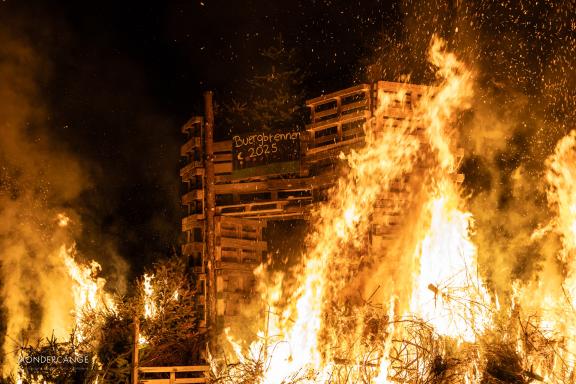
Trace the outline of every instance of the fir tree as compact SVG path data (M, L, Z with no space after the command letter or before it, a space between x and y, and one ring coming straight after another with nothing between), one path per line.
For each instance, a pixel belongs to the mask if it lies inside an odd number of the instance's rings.
M305 97L303 86L304 75L302 70L296 66L296 50L292 48L287 48L280 42L260 52L262 64L261 69L251 78L246 81L244 91L224 106L224 120L231 131L236 133L241 132L302 129L304 125Z

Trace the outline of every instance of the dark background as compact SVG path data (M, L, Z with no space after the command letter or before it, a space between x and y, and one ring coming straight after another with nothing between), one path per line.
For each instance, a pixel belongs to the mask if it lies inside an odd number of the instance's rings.
M244 80L261 70L262 64L259 52L279 39L297 51L296 64L306 72L305 93L310 97L347 87L371 77L395 81L399 74L411 73L415 82L430 81L430 68L425 65L424 51L433 32L440 33L469 61L479 67L483 81L495 84L513 84L514 91L535 95L539 77L546 69L556 48L574 42L574 2L553 2L492 1L405 1L401 2L370 0L347 1L315 0L272 1L268 0L118 1L90 1L50 2L5 0L0 3L0 22L14 34L28 42L42 59L45 76L38 82L42 101L48 111L45 123L51 137L80 159L93 183L70 205L81 214L83 225L78 247L99 249L112 242L120 255L129 261L132 275L178 246L180 218L179 191L179 147L182 141L180 126L192 115L202 112L202 91L214 90L217 103L232 97L241 98ZM476 168L473 163L468 170L473 181ZM459 27L460 38L455 38L455 26ZM565 62L562 71L571 69Z

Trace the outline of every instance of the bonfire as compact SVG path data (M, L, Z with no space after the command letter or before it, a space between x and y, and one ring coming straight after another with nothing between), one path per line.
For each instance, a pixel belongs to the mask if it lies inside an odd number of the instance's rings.
M409 86L395 94L380 94L377 112L364 126L366 146L341 156L344 162L341 178L329 194L330 199L315 211L313 229L306 240L308 247L299 264L290 272L269 272L264 265L256 270L263 307L259 332L251 337L236 335L228 328L223 336L224 352L216 351L211 357L215 381L226 383L525 383L533 382L575 383L574 355L576 351L574 261L576 230L576 133L572 133L560 141L546 164L547 194L552 220L542 224L534 234L534 239L553 233L561 238L562 246L556 257L565 269L564 279L556 285L515 281L506 297L498 295L483 277L478 262L478 247L474 241L475 221L460 186L457 124L459 115L467 109L474 94L474 73L448 49L441 39L433 38L429 52L429 62L437 68L437 81L415 105L412 118L398 121L388 116L395 102L405 97ZM390 243L365 246L372 226L382 220L378 206L400 184L408 195L401 203L403 221Z

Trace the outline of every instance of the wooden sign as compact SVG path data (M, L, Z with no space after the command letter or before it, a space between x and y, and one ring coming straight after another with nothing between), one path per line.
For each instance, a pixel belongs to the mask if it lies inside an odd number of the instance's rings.
M233 165L232 178L244 178L265 175L293 173L298 173L300 169L300 132L296 131L289 132L262 132L239 135L232 136L232 149Z

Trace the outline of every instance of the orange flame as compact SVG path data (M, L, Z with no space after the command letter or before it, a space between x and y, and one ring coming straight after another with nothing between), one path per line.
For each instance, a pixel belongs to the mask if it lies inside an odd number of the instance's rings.
M63 245L60 249L60 254L69 275L72 279L74 283L72 290L75 306L74 313L76 333L76 341L80 343L86 339L88 329L86 329L85 315L90 312L105 311L116 312L116 305L112 297L105 291L104 287L106 280L98 276L101 270L101 266L97 262L93 261L86 265L78 264L75 260L75 247L67 248Z
M328 381L339 358L336 345L351 347L349 365L368 367L363 374L359 369L351 370L350 381L359 380L367 374L377 382L386 383L393 371L389 357L393 335L403 331L393 323L409 308L418 316L435 327L437 332L464 341L474 340L475 335L469 328L481 331L490 325L491 317L489 311L491 300L479 276L476 258L476 249L469 237L472 224L471 214L461 210L462 204L453 174L458 165L454 133L450 128L456 112L469 103L472 74L452 54L445 52L443 42L434 38L430 52L430 61L439 67L438 74L442 80L438 88L426 93L415 108L413 118L392 122L386 114L396 100L402 100L406 94L405 89L393 94L378 91L379 105L372 118L365 125L365 147L341 158L347 159L348 171L331 191L329 201L318 208L313 232L307 238L310 248L296 272L292 291L282 291L282 275L276 275L272 284L261 283L260 288L270 310L258 339L245 352L232 334L227 336L239 361L246 361L245 356L263 356L257 352L264 350L264 364L261 383L282 383L288 378L312 382ZM379 345L364 346L349 341L350 333L356 337L366 332L362 310L358 309L358 319L352 329L341 330L328 319L345 298L345 292L358 269L358 255L371 253L365 246L371 223L377 217L376 204L399 180L413 172L420 173L423 167L425 174L419 182L425 196L419 203L421 215L417 219L416 243L404 247L399 257L420 270L405 286L395 286L380 303L388 309L386 337ZM377 366L364 364L361 357L371 355L374 349L380 362ZM388 263L385 257L370 255L378 263ZM422 125L425 129L425 141L417 134ZM458 298L451 292L457 289L463 292ZM280 297L289 297L285 304L280 304ZM262 275L262 266L257 272Z

